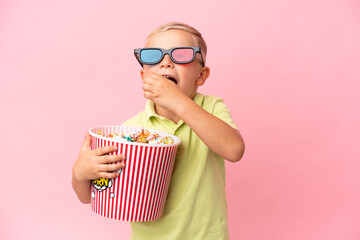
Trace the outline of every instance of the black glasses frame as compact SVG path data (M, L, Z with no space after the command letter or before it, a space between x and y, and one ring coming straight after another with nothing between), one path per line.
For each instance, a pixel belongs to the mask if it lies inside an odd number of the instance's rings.
M140 48L134 49L134 54L137 60L143 68L143 66L144 64L149 65L155 65L161 62L166 54L168 54L173 62L179 64L185 64L193 62L195 58L196 54L196 53L200 53L202 61L201 62L202 65L204 66L203 56L200 47L175 47L177 48L172 48L167 50L160 48ZM180 62L175 60L172 56L172 52L178 49L192 49L194 53L192 59L188 61L184 62ZM159 50L162 52L162 56L161 57L158 61L154 62L148 62L142 61L140 55L143 50Z

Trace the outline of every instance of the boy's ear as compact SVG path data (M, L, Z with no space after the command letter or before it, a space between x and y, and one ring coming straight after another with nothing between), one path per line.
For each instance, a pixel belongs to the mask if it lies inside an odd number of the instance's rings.
M140 73L142 80L144 80L144 70L142 69L141 68Z
M209 76L210 74L210 68L208 67L204 67L201 71L196 82L197 87L198 86L202 86L205 82Z

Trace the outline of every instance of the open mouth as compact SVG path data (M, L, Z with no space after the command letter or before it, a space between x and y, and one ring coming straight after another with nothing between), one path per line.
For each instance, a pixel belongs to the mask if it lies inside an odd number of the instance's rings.
M173 77L168 75L164 75L162 76L173 82L176 84L177 84L177 80Z

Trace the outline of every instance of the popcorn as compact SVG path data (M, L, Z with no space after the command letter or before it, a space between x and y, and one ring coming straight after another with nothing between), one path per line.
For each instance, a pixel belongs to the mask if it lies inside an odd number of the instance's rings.
M113 138L114 140L118 140L125 141L141 143L150 144L175 144L174 140L170 137L162 137L155 133L151 133L150 131L143 128L142 128L138 130L134 130L133 132L125 134L126 133L115 133L105 134L100 131L97 132L98 135L109 138Z

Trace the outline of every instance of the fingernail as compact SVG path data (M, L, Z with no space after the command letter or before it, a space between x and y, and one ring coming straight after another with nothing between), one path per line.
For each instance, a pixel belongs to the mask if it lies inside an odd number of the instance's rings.
M122 160L126 160L126 156L124 155L122 158Z
M116 150L117 150L117 146L114 146L113 149Z
M121 166L124 167L125 165L125 163L121 163Z

